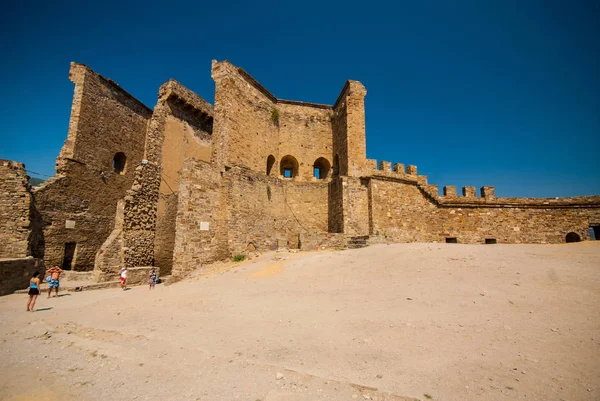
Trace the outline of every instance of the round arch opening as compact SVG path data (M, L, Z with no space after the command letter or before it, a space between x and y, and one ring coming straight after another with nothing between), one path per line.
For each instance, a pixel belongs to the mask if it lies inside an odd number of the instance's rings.
M581 238L577 233L573 232L569 232L566 236L566 242L569 243L580 242L581 240Z
M313 169L314 177L318 179L324 179L328 178L330 172L331 166L329 162L326 158L320 157L314 162Z
M281 159L280 166L280 173L283 178L293 178L298 176L299 165L297 159L290 155L286 155Z

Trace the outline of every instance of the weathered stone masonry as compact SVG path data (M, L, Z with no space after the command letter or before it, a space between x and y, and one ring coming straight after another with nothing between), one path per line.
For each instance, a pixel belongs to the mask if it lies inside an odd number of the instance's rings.
M23 165L6 161L0 165L0 240L0 257L42 256L47 264L62 264L75 270L92 270L97 281L114 279L120 266L159 266L162 273L182 277L203 264L242 253L286 246L303 249L337 248L370 240L476 243L552 243L591 239L590 227L600 228L600 196L553 199L497 198L492 187L483 187L479 198L474 187L464 187L459 197L455 187L444 187L444 196L417 171L417 167L367 159L364 102L367 91L359 81L347 81L333 105L278 99L243 70L226 61L212 63L212 76L215 83L214 107L173 79L160 87L155 107L152 111L114 83L80 64L71 63L70 77L75 86L67 139L57 160L57 174L41 186L30 189Z

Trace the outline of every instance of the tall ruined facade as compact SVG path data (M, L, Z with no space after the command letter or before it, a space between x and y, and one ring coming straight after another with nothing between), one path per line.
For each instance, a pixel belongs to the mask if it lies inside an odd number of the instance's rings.
M11 238L0 252L43 256L45 263L81 271L93 270L97 281L113 279L120 266L160 266L162 273L181 277L203 264L255 249L264 250L285 246L303 249L344 246L356 239L370 240L478 243L553 243L592 239L600 228L600 196L554 199L496 198L493 187L482 187L479 198L474 187L464 187L459 197L455 187L445 187L440 197L437 186L428 184L427 177L417 174L417 167L367 160L364 103L367 89L358 81L347 81L333 106L278 99L243 70L226 61L212 63L212 77L215 83L214 106L172 79L160 87L157 103L152 111L115 84L81 64L72 63L70 73L75 88L67 139L57 160L56 175L39 187L30 188L22 164L4 161L0 173L2 238Z

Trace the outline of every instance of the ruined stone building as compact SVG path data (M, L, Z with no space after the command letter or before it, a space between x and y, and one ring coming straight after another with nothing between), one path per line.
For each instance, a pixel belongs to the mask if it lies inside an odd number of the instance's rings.
M202 264L256 249L260 251L285 246L303 249L340 248L374 241L486 243L559 243L600 237L600 196L554 199L496 198L493 187L482 187L478 197L475 187L463 187L461 196L454 187L443 187L443 194L412 166L367 160L364 105L366 89L360 82L348 80L332 105L278 99L243 70L227 61L212 63L212 77L216 86L213 106L173 79L160 87L156 106L151 110L112 81L79 64L71 63L69 78L75 85L67 138L56 162L56 175L38 187L30 188L23 164L3 160L0 166L0 257L40 257L49 265L57 264L79 271L92 271L98 281L111 279L119 266L159 266L163 273L180 277Z

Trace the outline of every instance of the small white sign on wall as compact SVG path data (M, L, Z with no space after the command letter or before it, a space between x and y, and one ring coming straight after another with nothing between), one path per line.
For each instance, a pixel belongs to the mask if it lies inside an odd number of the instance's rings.
M73 220L66 220L65 223L65 228L70 229L74 229L75 227L75 221Z
M200 230L203 231L208 231L209 229L209 222L201 222L200 225Z

